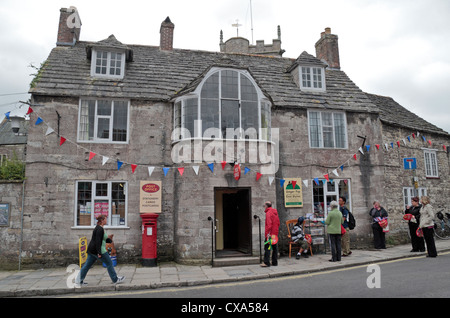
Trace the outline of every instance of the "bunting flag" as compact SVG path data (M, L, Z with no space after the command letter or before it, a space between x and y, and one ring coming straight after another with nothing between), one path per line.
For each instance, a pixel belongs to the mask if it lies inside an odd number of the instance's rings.
M64 145L64 143L66 140L67 139L61 136L60 139L60 145L61 147L63 143Z
M89 157L89 161L95 157L96 155L96 153L92 152L90 152Z
M292 188L295 189L296 183L298 181L292 180Z
M42 123L44 121L39 117L38 117L35 123L35 125L38 125Z
M332 172L335 176L339 177L337 170L338 169L334 169Z
M196 175L198 175L199 170L199 166L197 165L192 167Z
M56 132L50 127L48 127L45 135L48 136L50 134Z
M396 141L384 143L385 150L389 152L389 148L394 149L394 143L396 143L399 149L401 148L400 143L403 142L404 146L407 146L406 138L410 144L416 137L421 136L423 141L431 146L434 145L432 141L419 132L415 132ZM26 115L30 115L34 113L36 117L35 126L45 123L47 126L46 136L56 132L49 126L45 122L43 118L38 115L30 106L26 114ZM330 178L330 173L323 174L323 178L302 179L304 185L308 188L308 181L313 180L316 185L328 182L334 183L334 180ZM60 147L67 141L89 152L89 162L97 155L97 153L86 148L74 141L69 140L59 135L60 141ZM248 167L245 167L244 175L254 171L256 174L256 181L259 181L263 175L259 172ZM331 170L334 176L339 177L338 171L339 167L343 173L345 164L349 164L349 158L346 162L335 169ZM365 145L365 153L364 150L364 145L357 150L363 155L370 152L371 145ZM117 163L117 168L119 171L124 164L129 164L119 160L119 158L113 158ZM110 158L106 156L102 156L102 165L104 165L108 162ZM196 175L198 176L200 165L192 166L192 167ZM154 166L147 166L149 175L151 176L155 168ZM273 176L268 176L269 185L271 185L275 179L279 179ZM178 167L177 169L182 177L184 173L185 167ZM130 163L132 173L134 173L138 165ZM166 176L171 167L163 167L164 176ZM223 171L225 168L228 160L221 161L222 169ZM214 173L214 163L207 164L210 170ZM6 112L5 117L10 121L11 112ZM285 180L280 178L280 187L284 187ZM448 152L447 145L442 145L443 151ZM358 158L357 151L352 156L356 161ZM376 150L380 150L380 144L375 144ZM231 162L230 165L235 166L240 164ZM349 180L343 179L346 185ZM234 179L239 180L240 174L240 169L239 172L239 177ZM295 184L293 181L293 185L295 188Z

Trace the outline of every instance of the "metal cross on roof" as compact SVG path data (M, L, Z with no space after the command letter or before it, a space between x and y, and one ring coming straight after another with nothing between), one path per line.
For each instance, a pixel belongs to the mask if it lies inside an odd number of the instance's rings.
M239 27L242 26L242 25L238 23L239 21L240 20L236 19L236 23L234 24L232 24L232 26L237 28L237 37L239 37Z

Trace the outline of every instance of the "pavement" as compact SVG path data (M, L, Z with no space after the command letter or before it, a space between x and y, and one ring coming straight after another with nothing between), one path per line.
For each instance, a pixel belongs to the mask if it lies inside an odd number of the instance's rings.
M162 263L155 267L144 267L140 265L126 264L118 264L115 268L119 276L127 276L122 284L112 284L106 269L99 262L89 271L85 280L88 285L78 288L74 286L73 281L79 267L75 265L64 268L12 271L0 271L0 297L68 296L68 294L81 293L124 291L151 289L170 287L181 287L223 283L229 283L293 275L298 275L368 264L377 263L409 257L424 257L427 252L410 252L411 244L393 246L382 250L353 250L350 256L342 258L340 262L329 262L330 254L316 254L305 259L296 260L295 257L280 257L278 266L263 268L259 264L219 267L208 265L195 266L178 264L173 262ZM450 240L436 240L436 247L439 253L450 251Z

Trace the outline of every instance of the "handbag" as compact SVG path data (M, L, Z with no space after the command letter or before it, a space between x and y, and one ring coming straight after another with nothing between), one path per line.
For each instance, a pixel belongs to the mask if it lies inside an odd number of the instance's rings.
M347 232L346 231L342 224L341 225L341 235L343 235Z

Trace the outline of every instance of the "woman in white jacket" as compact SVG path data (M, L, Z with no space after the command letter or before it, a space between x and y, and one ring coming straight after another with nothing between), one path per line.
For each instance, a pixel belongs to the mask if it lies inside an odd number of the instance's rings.
M419 226L422 230L425 241L427 248L427 253L428 253L427 257L436 257L437 253L434 240L434 211L432 206L431 206L429 198L426 195L421 197L422 208L420 212L420 222Z

